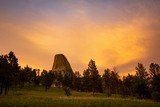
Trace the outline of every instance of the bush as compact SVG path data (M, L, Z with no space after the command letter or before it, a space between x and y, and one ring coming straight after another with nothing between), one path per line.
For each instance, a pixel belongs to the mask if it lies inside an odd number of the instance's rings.
M153 92L152 93L152 99L155 101L160 101L160 93L155 91Z
M70 88L68 87L64 87L65 94L66 96L70 96L71 95Z
M105 90L104 91L105 95L108 97L112 96L111 95L111 91L107 89Z

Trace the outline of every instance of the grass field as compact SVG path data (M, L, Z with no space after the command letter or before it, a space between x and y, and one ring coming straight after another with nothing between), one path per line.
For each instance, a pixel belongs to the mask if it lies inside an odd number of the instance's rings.
M42 87L37 87L39 88L24 89L10 90L8 94L9 95L1 95L0 98L0 107L160 107L160 103L151 101L152 100L140 100L132 98L122 98L114 95L114 96L108 98L103 94L96 94L93 98L92 93L77 92L73 91L72 90L72 95L68 97L64 95L64 91L62 89L54 88L49 89L46 93Z

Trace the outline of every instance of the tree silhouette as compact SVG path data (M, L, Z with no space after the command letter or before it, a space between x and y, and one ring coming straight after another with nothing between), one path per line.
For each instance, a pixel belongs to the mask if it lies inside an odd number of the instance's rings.
M0 58L0 83L1 89L0 94L2 94L3 92L3 87L5 92L4 93L6 95L9 89L9 86L10 88L12 84L15 84L16 85L18 79L16 78L18 78L19 68L20 68L18 62L18 60L13 52L12 51L7 55L1 55Z
M160 66L159 65L155 63L151 63L150 66L150 70L149 68L150 73L149 71L150 75L151 85L152 91L158 91L160 94Z
M141 79L147 79L148 73L146 72L146 68L144 68L143 64L139 63L138 62L138 66L134 69L136 69L136 76Z
M129 74L125 77L123 77L123 90L121 90L123 95L126 95L133 96L135 91L134 91L135 77L132 75ZM123 94L123 92L124 92L124 93Z
M54 72L55 78L55 83L54 81L55 86L60 87L62 87L63 77L62 73L60 72Z
M103 81L103 87L105 88L103 88L105 93L106 93L108 97L111 96L111 70L109 69L105 69L104 72L103 77L102 75Z
M81 76L79 72L75 72L74 74L70 68L62 70L59 72L49 71L43 70L39 76L40 69L33 69L27 65L23 68L20 67L18 63L18 59L15 54L12 51L5 55L0 55L0 94L4 94L6 95L9 90L10 87L15 87L15 89L17 85L22 87L27 86L38 86L40 83L45 86L45 90L47 91L51 86L54 82L54 85L59 87L63 87L64 90L67 96L71 94L70 92L70 88L75 89L73 90L79 91L92 92L94 96L95 92L104 92L108 95L106 96L111 96L111 94L121 94L123 97L128 96L135 96L138 98L151 98L157 101L160 101L160 67L159 65L155 63L151 63L149 67L149 74L143 64L139 63L138 64L136 68L135 66L136 74L134 75L130 75L124 76L122 80L121 80L117 71L115 67L113 70L107 69L104 70L104 75L100 76L95 63L92 59L89 61L88 68L83 72L83 76Z
M62 82L62 86L65 87L67 87L72 88L73 84L73 76L69 73L66 72L64 75Z
M24 87L25 82L29 87L30 87L32 84L33 86L36 78L37 73L36 75L36 69L33 69L27 65L28 66L26 66L20 70L19 77L19 83L21 87Z
M90 72L88 70L84 70L83 75L82 83L83 85L83 89L86 93L87 92L91 91L91 85Z
M43 70L41 74L41 79L42 85L46 86L45 87L45 91L47 91L51 86L52 85L55 78L54 73L51 71L47 72L46 70Z
M9 91L9 87L11 83L12 75L9 69L9 67L10 67L7 59L7 55L3 56L2 54L0 57L0 83L1 81L0 86L1 84L1 89L0 94L4 93L3 92L3 87L4 89L5 92L4 92L6 96L8 89Z
M33 71L35 72L36 76L34 78L34 84L35 86L39 86L40 82L40 78L41 79L39 74L40 70L38 69L34 69Z
M10 66L10 71L12 72L13 80L13 84L16 86L18 82L18 76L20 69L20 67L18 63L18 60L15 55L14 52L10 51L12 52L9 52L8 56L7 59L8 57L8 62Z
M120 86L119 81L119 76L117 71L115 70L117 69L113 69L113 71L111 71L110 82L111 80L111 93L114 94L118 94L118 92L120 87L119 84ZM116 88L115 89L115 87L116 87Z
M100 76L98 72L97 68L95 64L95 63L96 62L91 59L88 65L88 67L87 71L88 71L90 75L89 74L90 78L91 86L93 94L94 96L94 93L99 91L102 90L102 86Z
M138 96L136 97L140 98L144 98L147 97L148 93L148 73L147 73L145 68L144 68L143 64L139 63L138 62L138 66L136 67L136 71L135 86L135 91Z
M78 71L74 73L73 84L73 89L77 91L82 91L82 79L80 73Z

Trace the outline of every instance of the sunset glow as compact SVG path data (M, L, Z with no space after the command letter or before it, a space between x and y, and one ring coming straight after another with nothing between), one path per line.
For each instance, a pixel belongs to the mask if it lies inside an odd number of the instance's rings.
M63 53L68 59L74 71L79 71L82 73L87 67L89 60L92 59L96 61L97 68L99 69L100 74L102 74L104 69L109 68L117 67L120 74L132 73L134 70L138 62L141 62L148 66L151 62L160 63L160 41L160 31L159 33L160 25L160 1L158 0L0 0L0 53L4 54L10 51L14 51L19 60L20 65L24 66L27 65L37 68L50 70L52 67L54 55L58 53Z

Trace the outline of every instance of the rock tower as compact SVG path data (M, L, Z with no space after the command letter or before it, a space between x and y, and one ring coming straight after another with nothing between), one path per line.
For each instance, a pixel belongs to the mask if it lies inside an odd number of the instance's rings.
M63 54L56 54L54 58L54 60L52 70L53 72L62 73L60 74L65 75L66 73L70 73L73 74L73 71L70 64L67 59Z

